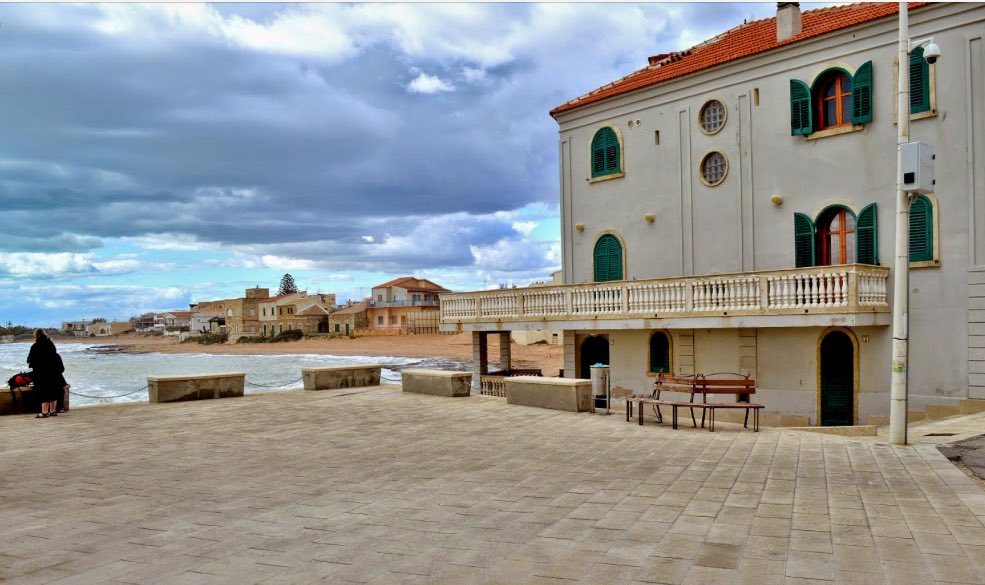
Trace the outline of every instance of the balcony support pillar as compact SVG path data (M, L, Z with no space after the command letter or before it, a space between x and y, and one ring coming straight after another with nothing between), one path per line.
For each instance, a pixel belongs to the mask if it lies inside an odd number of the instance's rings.
M499 357L500 369L504 371L511 371L511 334L509 331L499 332Z
M471 384L471 394L476 395L481 394L481 377L488 373L487 340L487 332L472 332L472 338L473 360L473 374Z

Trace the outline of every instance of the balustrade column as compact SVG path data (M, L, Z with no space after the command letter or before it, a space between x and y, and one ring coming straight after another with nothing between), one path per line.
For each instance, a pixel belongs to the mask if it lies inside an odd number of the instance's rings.
M859 274L854 271L848 273L848 291L847 298L849 307L857 307L861 305L860 298Z

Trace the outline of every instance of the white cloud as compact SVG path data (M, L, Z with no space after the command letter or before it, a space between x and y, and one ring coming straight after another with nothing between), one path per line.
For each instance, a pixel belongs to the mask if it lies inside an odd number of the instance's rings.
M360 238L366 242L371 243L375 241L374 237L370 235L365 235Z
M315 268L315 262L311 260L294 258L283 257L269 254L261 256L260 261L262 265L268 268L279 270L309 270Z
M56 276L66 274L75 274L91 272L95 269L88 254L66 253L50 253L16 252L14 253L0 253L0 272L7 272L16 276Z
M140 261L133 259L127 259L123 258L101 262L93 262L92 264L95 269L104 274L118 274L134 272L140 269L143 265Z
M526 237L529 237L533 231L538 226L537 222L531 221L518 222L513 222L511 227L519 233Z
M429 94L433 94L439 92L449 92L455 89L453 85L435 76L432 76L422 72L413 80L407 86L408 91L412 93Z

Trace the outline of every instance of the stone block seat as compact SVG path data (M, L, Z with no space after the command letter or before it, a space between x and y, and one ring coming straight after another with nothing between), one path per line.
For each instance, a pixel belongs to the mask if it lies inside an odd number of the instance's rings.
M156 403L239 397L244 396L245 373L239 372L195 375L173 376L147 376L149 402Z

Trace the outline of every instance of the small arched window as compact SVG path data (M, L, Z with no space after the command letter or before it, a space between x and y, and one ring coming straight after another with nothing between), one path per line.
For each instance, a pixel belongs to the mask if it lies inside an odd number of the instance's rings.
M820 77L815 84L812 93L815 98L816 118L815 116L816 130L823 130L840 126L851 124L852 114L852 78L842 70L831 70Z
M923 195L919 195L911 204L909 214L909 262L922 262L933 261L935 257L933 234L933 205L930 199Z
M617 237L610 234L606 234L599 238L596 243L593 254L594 266L594 281L599 282L614 281L623 280L622 259L622 246Z
M833 206L827 210L818 218L817 225L819 241L820 260L819 265L823 266L855 263L856 239L856 228L855 215L848 208L840 206Z
M621 172L620 158L621 154L618 137L612 127L604 127L597 131L592 141L591 152L592 178L615 174Z
M649 345L649 371L659 373L661 372L666 373L670 372L670 341L669 336L664 332L658 331L651 334Z

